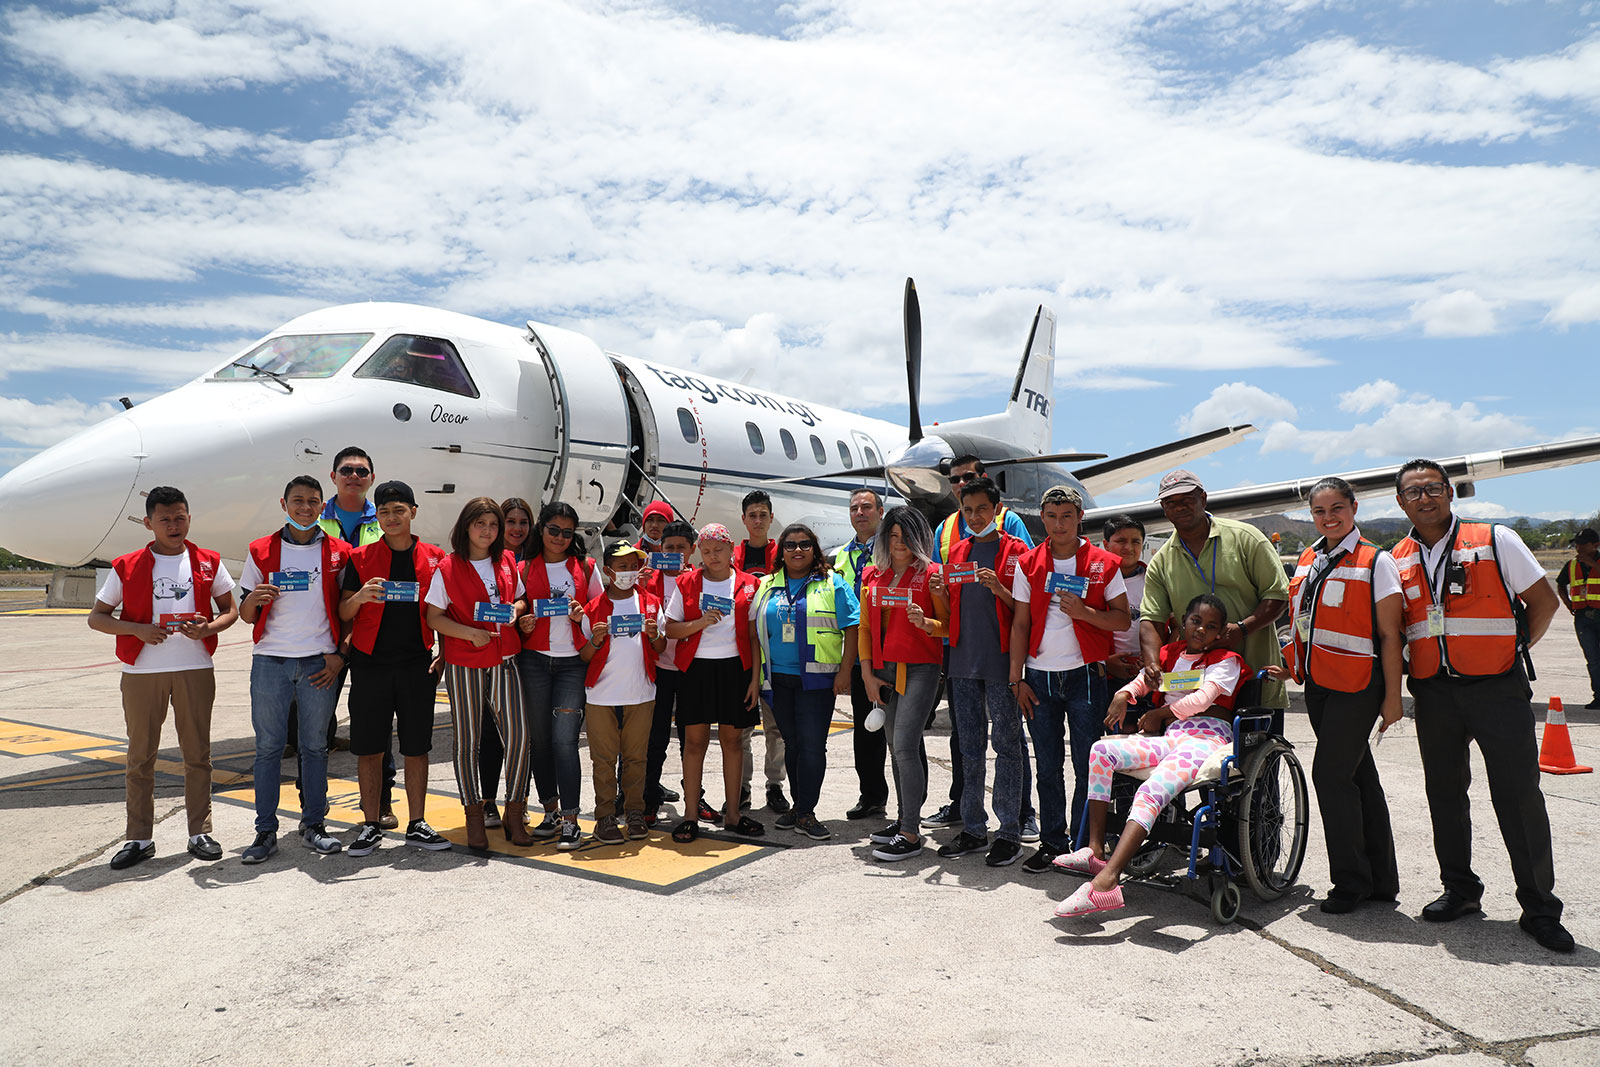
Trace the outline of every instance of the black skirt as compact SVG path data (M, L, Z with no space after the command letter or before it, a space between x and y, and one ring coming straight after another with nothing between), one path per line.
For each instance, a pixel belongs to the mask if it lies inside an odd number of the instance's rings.
M740 658L735 656L723 659L694 659L682 677L676 700L676 713L679 726L720 724L740 728L752 728L760 722L760 707L746 707L745 700L750 680L750 671L744 667Z

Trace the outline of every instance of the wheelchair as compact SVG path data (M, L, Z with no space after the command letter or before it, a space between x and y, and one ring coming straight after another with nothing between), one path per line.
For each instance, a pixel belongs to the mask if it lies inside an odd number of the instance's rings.
M1172 851L1187 857L1186 886L1206 878L1212 917L1220 926L1235 922L1241 910L1241 879L1263 902L1278 899L1294 884L1305 858L1309 821L1307 778L1290 741L1272 730L1273 710L1253 709L1237 713L1233 721L1234 745L1217 750L1205 763L1193 783L1164 809L1125 872L1130 880L1148 880L1157 874ZM1119 772L1114 777L1106 830L1107 845L1114 847L1139 786L1154 768ZM1256 681L1245 685L1241 698L1259 699Z

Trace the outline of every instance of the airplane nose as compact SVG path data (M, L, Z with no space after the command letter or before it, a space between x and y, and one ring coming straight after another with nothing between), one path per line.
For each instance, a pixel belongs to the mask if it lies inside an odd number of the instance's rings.
M0 476L0 546L25 557L71 567L95 558L97 550L117 523L125 521L126 506L141 464L142 438L137 426L126 415L117 415L48 449Z

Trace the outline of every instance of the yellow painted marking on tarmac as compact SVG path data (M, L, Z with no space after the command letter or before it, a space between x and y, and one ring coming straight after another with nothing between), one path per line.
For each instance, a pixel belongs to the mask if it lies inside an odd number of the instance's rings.
M119 766L91 772L40 779L32 779L22 782L0 785L0 791L23 789L110 777L121 777L126 771Z
M105 746L107 739L44 727L0 720L0 753L16 756L25 756L77 751Z
M90 609L62 608L36 608L32 609L19 609L0 611L0 616L85 616L90 613Z
M609 881L667 888L763 851L763 846L703 837L689 845L673 842L665 822L652 831L650 838L606 847L587 842L582 850L558 852L553 841L523 848L508 843L502 830L488 830L490 851L547 867L599 876ZM458 797L429 793L426 817L435 830L459 846L466 847L464 813ZM328 822L352 826L362 823L357 782L330 778ZM395 789L394 812L403 828L411 817L402 788ZM247 788L221 792L217 797L253 805L254 790ZM283 811L297 812L293 787L286 785L280 803ZM579 825L587 833L593 830L593 820L580 818Z

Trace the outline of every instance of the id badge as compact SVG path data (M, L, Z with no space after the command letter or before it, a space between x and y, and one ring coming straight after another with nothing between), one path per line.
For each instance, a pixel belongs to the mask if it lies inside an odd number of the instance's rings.
M1445 614L1442 606L1435 604L1427 607L1426 619L1427 623L1427 633L1429 637L1437 638L1445 636Z
M1296 615L1295 624L1296 632L1301 642L1309 641L1312 630L1312 615L1307 612L1302 612Z
M795 643L796 639L796 624L791 621L786 621L782 623L782 641L785 643Z

